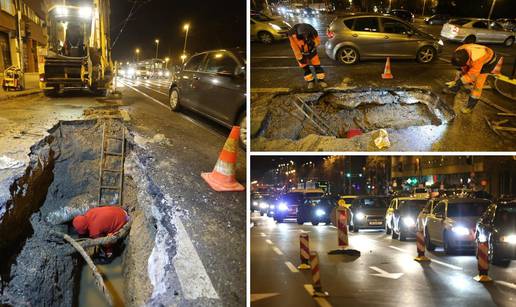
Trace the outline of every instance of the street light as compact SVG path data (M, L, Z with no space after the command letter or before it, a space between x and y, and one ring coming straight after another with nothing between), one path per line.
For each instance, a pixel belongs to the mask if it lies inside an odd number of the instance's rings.
M186 47L188 34L190 25L187 23L182 27L184 28L182 29L186 31L184 43L183 54L181 57L182 61L183 61L183 63L186 58ZM184 59L183 57L184 55Z
M489 21L491 18L491 17L496 1L497 0L493 0L492 3L488 17Z
M156 47L156 58L155 56L156 60L158 57L159 45L159 41L160 43L159 39L155 39Z
M136 62L140 61L139 60L140 49L138 48L135 49L136 57Z
M167 70L168 68L168 64L170 60L169 56L168 58L167 56L165 59L166 67Z
M186 58L186 55L184 54L183 53L180 57L180 58L182 61L183 64Z

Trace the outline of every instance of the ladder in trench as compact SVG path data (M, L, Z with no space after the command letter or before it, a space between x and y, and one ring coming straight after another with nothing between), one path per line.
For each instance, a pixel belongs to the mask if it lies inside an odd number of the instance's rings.
M125 145L125 136L126 134L124 125L113 125L113 121L104 121L103 127L99 178L99 189L98 202L99 206L112 205L123 206L123 187L124 167Z

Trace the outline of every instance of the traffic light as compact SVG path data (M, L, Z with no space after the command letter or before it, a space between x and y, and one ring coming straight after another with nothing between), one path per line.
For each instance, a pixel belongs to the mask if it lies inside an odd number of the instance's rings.
M346 173L346 177L349 178L351 177L351 173Z

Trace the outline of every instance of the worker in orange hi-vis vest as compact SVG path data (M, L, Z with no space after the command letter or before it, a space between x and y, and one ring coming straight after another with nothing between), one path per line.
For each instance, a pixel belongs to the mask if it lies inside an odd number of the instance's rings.
M457 80L447 83L449 87L444 89L443 92L449 94L455 94L466 84L474 84L466 106L461 109L462 113L471 113L481 96L483 87L488 75L496 65L498 61L496 53L491 49L485 46L477 44L464 44L456 49L452 57L451 63L461 71L460 76Z
M320 44L320 39L315 28L308 24L302 23L293 26L289 32L289 40L296 59L299 65L304 71L304 78L307 83L309 89L314 88L315 84L314 77L309 65L313 65L318 83L323 88L327 87L327 85L324 81L325 77L325 73L320 64L320 59L317 52L317 48Z

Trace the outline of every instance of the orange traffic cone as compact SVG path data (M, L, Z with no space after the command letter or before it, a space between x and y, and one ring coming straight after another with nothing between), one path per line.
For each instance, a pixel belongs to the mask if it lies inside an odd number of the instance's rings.
M500 75L501 73L501 71L503 63L503 59L504 59L502 55L499 60L495 67L491 72L491 74Z
M238 126L233 126L229 136L225 143L218 160L212 172L210 173L202 173L201 176L215 191L242 191L246 188L235 180L235 165L237 158L237 148L239 139L240 127Z
M391 73L390 57L387 57L386 63L385 66L384 73L381 75L383 79L393 79L393 75Z

